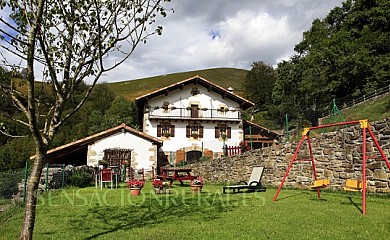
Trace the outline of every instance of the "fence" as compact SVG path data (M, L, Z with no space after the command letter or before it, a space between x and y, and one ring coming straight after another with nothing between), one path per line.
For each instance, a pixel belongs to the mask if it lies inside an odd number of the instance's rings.
M241 154L246 151L251 150L251 149L249 145L233 146L229 146L225 145L223 148L223 153L224 151L225 156L232 156Z
M370 93L366 94L362 94L358 96L349 95L342 98L336 99L335 100L336 105L338 106L339 110L346 109L365 102L385 95L390 93L390 85L386 85ZM329 113L324 111L322 119L326 118L330 116ZM322 108L326 110L327 107Z

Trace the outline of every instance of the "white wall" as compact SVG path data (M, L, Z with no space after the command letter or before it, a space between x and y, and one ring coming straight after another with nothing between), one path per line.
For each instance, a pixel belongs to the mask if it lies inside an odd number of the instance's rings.
M218 124L210 122L209 123L203 122L201 124L204 128L204 133L203 138L194 139L186 137L186 128L187 122L175 121L171 121L171 124L175 125L175 137L171 137L167 138L163 137L161 138L164 142L163 146L162 148L164 152L174 152L179 149L184 147L189 147L195 145L201 147L203 141L203 147L217 153L222 153L223 140L220 138L215 138L215 131L214 127ZM238 146L243 137L242 131L243 130L239 128L239 124L235 122L236 123L228 123L228 127L231 127L231 138L225 140L225 144L229 146ZM158 122L154 121L150 124L150 130L149 134L153 136L157 136L157 126Z
M151 170L153 165L155 166L157 162L157 146L148 141L133 134L128 132L122 132L110 136L94 143L88 146L88 151L87 164L91 166L97 166L99 160L102 160L104 156L104 150L110 148L115 148L134 149L131 153L132 163L132 167L136 169L140 169Z
M162 149L165 152L175 151L179 149L191 146L195 144L201 147L203 142L204 148L217 152L222 153L223 139L215 139L215 131L214 127L218 124L227 124L228 127L231 127L231 138L226 140L226 145L231 146L238 146L243 139L243 130L239 127L243 125L238 120L234 121L198 121L204 128L204 133L203 138L196 139L188 138L186 136L186 125L188 125L188 120L178 120L170 119L171 124L175 126L175 137L168 137L170 138L160 137L164 142ZM212 91L208 91L204 86L191 84L186 86L181 91L180 89L169 92L167 96L164 94L148 100L148 104L152 110L154 106L161 107L165 100L170 103L169 107L174 106L177 108L186 108L193 104L198 104L200 108L217 109L223 106L229 108L229 110L240 110L240 104L224 97ZM157 137L157 126L160 122L160 120L149 120L149 113L145 113L144 116L143 131L152 136ZM191 91L192 87L197 87L200 93L192 97ZM201 110L198 114L202 114ZM237 116L238 112L234 112Z

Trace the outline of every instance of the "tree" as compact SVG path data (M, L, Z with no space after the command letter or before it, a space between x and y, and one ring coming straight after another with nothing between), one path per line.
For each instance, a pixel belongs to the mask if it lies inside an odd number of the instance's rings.
M19 59L27 70L25 79L18 81L26 87L22 89L17 88L16 81L12 80L9 85L1 83L0 88L9 96L20 111L24 114L25 118L13 118L16 122L28 128L35 144L35 158L31 173L28 179L25 212L20 239L32 239L35 220L36 192L47 150L51 147L53 140L61 125L75 113L84 103L102 74L114 69L128 59L139 43L145 42L150 35L162 33L162 26L153 27L158 13L166 17L166 11L162 3L170 0L109 1L84 0L78 1L72 0L66 1L44 0L0 0L0 8L11 12L9 18L0 17L0 21L5 28L0 29L1 37L0 47L6 50ZM48 82L53 89L55 99L54 103L42 101L39 94L41 84L37 84L35 80L39 63L43 68L43 81ZM65 107L76 89L85 80L92 82L82 97L71 111L64 113ZM19 66L4 59L4 63L14 69ZM109 65L108 58L114 58L113 64Z
M113 127L118 125L122 123L125 123L133 127L137 127L137 118L136 120L137 113L135 103L134 101L130 101L125 98L122 96L115 98L110 108L106 111L105 120L107 127Z
M326 111L325 107L330 105L333 98L340 98L352 94L357 95L370 93L379 87L387 86L390 82L390 74L388 70L390 66L390 17L390 6L387 0L346 0L341 7L336 7L323 19L315 19L310 29L303 33L303 40L295 46L296 55L278 65L278 77L274 91L274 100L287 106L293 101L301 110L303 115L315 125L317 117Z
M245 92L248 98L256 104L258 109L264 109L265 105L272 103L272 91L276 78L276 73L272 66L268 65L261 61L252 63L252 68L247 74L244 84Z

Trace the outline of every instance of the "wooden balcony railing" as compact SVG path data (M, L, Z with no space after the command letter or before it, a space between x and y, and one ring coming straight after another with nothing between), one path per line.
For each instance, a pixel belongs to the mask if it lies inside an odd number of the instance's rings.
M210 109L202 108L197 110L186 108L165 108L167 109L161 108L156 109L152 107L149 111L149 118L163 118L174 119L181 118L212 119L241 119L241 114L240 110L228 110L214 109Z

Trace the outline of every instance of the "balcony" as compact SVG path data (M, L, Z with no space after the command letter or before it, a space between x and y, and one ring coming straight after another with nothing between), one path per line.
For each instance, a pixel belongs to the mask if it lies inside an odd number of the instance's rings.
M241 114L240 110L231 110L211 109L203 108L199 109L189 108L149 108L149 118L162 119L186 119L209 120L241 120Z

